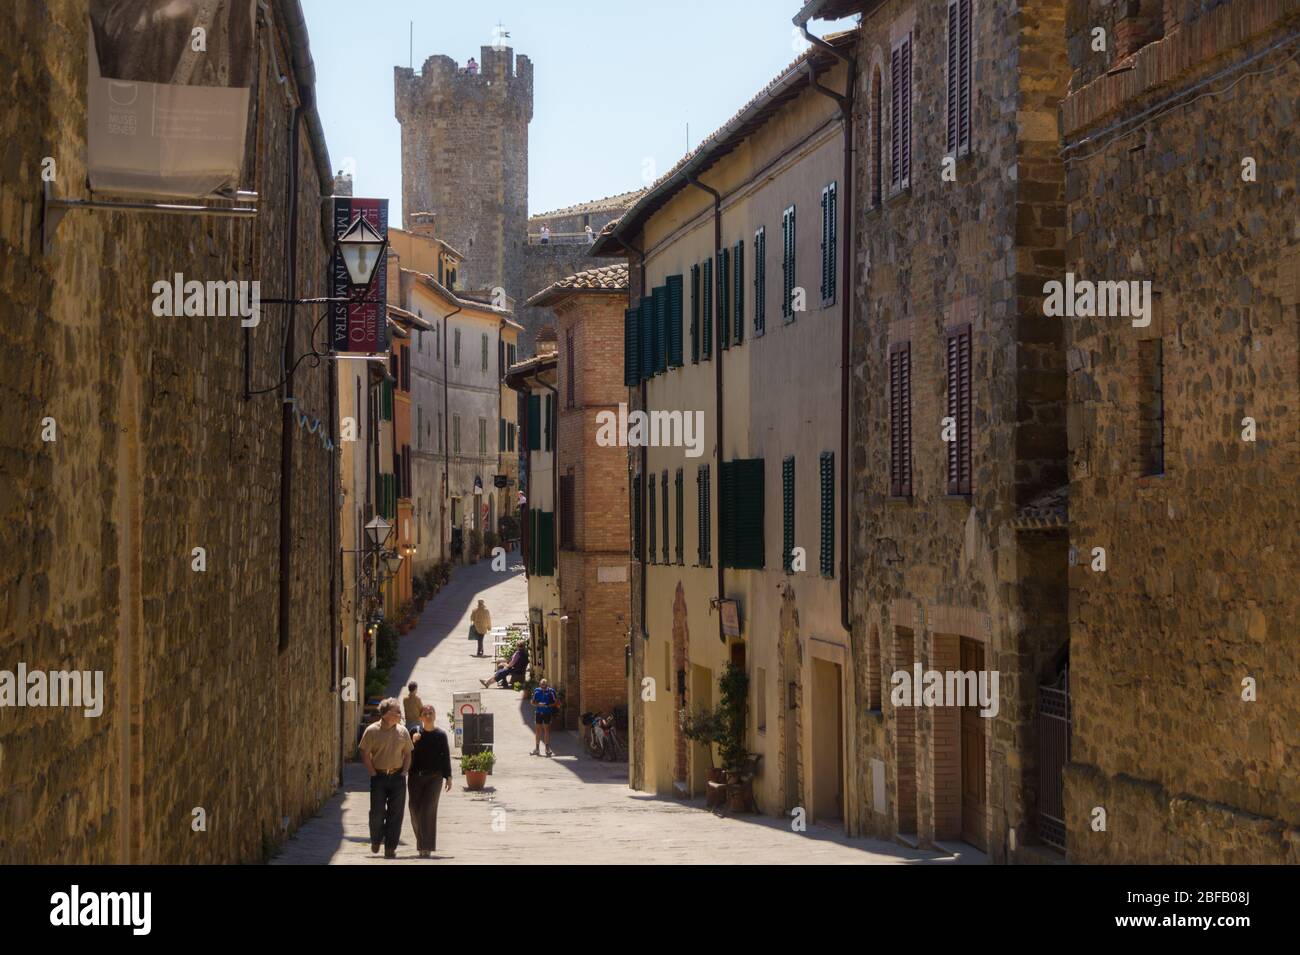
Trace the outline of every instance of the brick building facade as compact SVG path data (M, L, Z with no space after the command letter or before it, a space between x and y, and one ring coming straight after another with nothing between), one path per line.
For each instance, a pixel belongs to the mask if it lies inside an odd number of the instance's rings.
M555 528L558 551L559 612L562 618L558 628L558 671L551 678L564 689L567 723L583 712L609 713L615 706L627 706L626 651L629 630L628 513L628 474L626 449L601 442L600 415L617 413L627 393L623 385L623 324L628 278L625 264L586 270L554 283L528 300L531 306L553 309L557 317L557 424Z
M243 187L259 193L257 218L247 220L70 210L42 255L41 206L43 159L56 160L55 194L85 198L87 16L85 2L51 0L0 6L0 60L23 108L3 114L4 158L0 173L0 297L7 303L0 329L0 390L6 409L0 439L0 668L102 670L105 697L99 718L57 708L0 709L0 863L224 863L257 861L332 793L338 776L339 721L331 579L336 489L329 367L298 366L291 413L283 414L280 388L287 308L264 303L259 326L244 330L237 318L158 318L150 315L151 284L179 273L200 280L259 280L263 298L324 295L332 237L322 202L334 183L313 102L312 69L298 0L269 2L256 15L257 58ZM297 356L309 349L313 322L300 307L291 344ZM280 564L280 504L290 494L288 563ZM297 282L287 286L285 248L297 247ZM291 492L281 479L283 440L291 453ZM42 442L42 418L57 424L57 440ZM288 597L287 631L279 627L281 593ZM206 549L206 571L195 571L195 547ZM195 831L196 808L206 815L206 830Z
M1063 318L1069 360L1070 520L1070 683L1074 728L1066 791L1069 858L1079 862L1294 863L1300 860L1300 779L1293 755L1300 746L1300 690L1294 661L1300 602L1293 581L1300 554L1295 528L1298 395L1296 176L1296 47L1300 5L1290 0L1131 3L1142 32L1100 52L1090 42L1097 12L1082 1L1069 3L1071 92L1062 109L1070 232L1065 266L1078 280L1152 283L1148 324L1124 316ZM1095 568L1095 547L1106 551L1105 572Z

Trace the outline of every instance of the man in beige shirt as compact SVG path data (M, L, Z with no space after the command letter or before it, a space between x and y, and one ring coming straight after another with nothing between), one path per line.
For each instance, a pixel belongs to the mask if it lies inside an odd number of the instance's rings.
M417 693L417 682L408 683L408 694L403 700L403 714L408 733L413 735L418 732L421 724L421 713L424 705Z
M406 800L406 773L409 769L413 744L409 733L401 723L401 710L397 698L386 698L379 706L380 719L369 725L363 733L359 746L362 759L370 775L370 812L369 817L372 853L378 853L381 842L385 845L385 858L395 858L401 830Z
M483 600L479 599L478 604L471 616L471 625L469 633L469 639L477 641L477 651L476 656L480 657L484 656L483 649L483 640L485 636L491 629L491 615Z

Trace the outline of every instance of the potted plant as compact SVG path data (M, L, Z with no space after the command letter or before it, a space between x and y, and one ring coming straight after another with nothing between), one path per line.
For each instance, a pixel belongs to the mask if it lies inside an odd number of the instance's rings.
M466 780L466 787L472 791L480 791L485 787L487 776L493 767L495 758L493 752L486 750L478 753L462 755L460 759L461 768Z
M719 711L700 708L692 713L683 707L679 712L679 722L684 736L688 739L703 745L709 760L707 779L709 783L719 784L723 783L723 770L713 764L713 746L722 740L722 727ZM711 807L721 802L722 787L710 786L707 793L707 802Z

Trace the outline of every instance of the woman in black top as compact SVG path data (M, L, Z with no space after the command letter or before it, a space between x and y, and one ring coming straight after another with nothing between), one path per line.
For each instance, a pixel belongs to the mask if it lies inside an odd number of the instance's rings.
M446 792L451 790L451 769L449 743L445 732L435 726L436 715L433 706L425 704L422 708L419 730L412 737L414 745L409 773L409 802L412 824L415 831L419 856L427 859L436 849L437 810L440 794L440 786L445 785Z

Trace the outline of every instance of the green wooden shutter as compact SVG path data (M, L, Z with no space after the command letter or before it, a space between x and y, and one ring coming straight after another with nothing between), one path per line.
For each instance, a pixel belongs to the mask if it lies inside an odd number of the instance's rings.
M820 510L821 527L820 544L820 570L822 577L834 577L834 525L835 509L834 498L835 490L834 467L834 453L829 451L821 453L820 464L821 505Z
M662 549L663 563L667 566L670 562L670 516L668 482L668 472L666 468L662 473L661 487L662 491L661 501L662 513L661 517L663 538Z
M763 336L765 323L765 284L766 280L765 243L765 227L761 227L755 232L754 245L754 329L755 337Z
M683 276L678 274L669 276L666 281L668 305L669 345L668 364L672 367L682 367L683 363Z
M700 356L700 294L701 284L700 268L697 264L691 266L691 288L690 292L691 300L690 305L691 309L690 330L692 363L698 363Z
M640 299L639 309L641 341L640 358L641 380L648 380L653 377L655 370L654 352L655 348L655 325L652 297L645 296Z
M528 394L527 447L528 451L540 451L543 447L541 424L541 396L537 394Z
M711 566L711 490L709 464L698 466L697 475L697 520L698 562L701 567Z
M734 336L736 345L742 343L744 339L744 298L743 294L744 284L744 245L743 240L737 240L734 249Z
M640 383L640 369L638 349L640 344L638 322L639 310L635 308L629 308L625 310L624 355L625 386L634 387Z
M657 529L656 524L656 493L654 475L647 475L646 491L647 511L647 540L648 544L647 557L647 562L652 564L656 562Z
M661 286L653 289L652 298L654 305L655 327L655 370L657 374L666 372L668 365L668 355L670 348L670 340L668 298L666 286Z
M528 508L528 539L527 572L529 576L537 576L537 557L538 547L537 528L538 524L537 517L539 512L534 508Z
M675 473L675 495L676 539L675 558L678 565L684 565L684 473L682 468L678 468Z
M788 320L790 316L790 303L792 270L790 261L791 243L791 209L786 209L782 216L782 317Z
M730 271L729 250L724 247L718 251L718 298L719 320L719 350L729 349L731 336L730 325L731 318L730 307Z
M760 459L745 459L722 463L720 477L721 519L721 555L724 566L739 569L760 569L764 566L763 521L764 461Z
M787 573L792 572L792 552L794 547L795 517L795 500L794 495L795 459L792 455L783 460L782 474L783 494L783 543L782 566Z
M711 257L703 262L703 287L701 299L702 305L702 360L710 360L712 356L713 318L713 262Z

